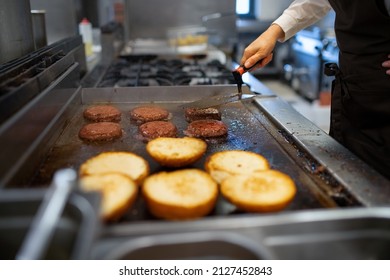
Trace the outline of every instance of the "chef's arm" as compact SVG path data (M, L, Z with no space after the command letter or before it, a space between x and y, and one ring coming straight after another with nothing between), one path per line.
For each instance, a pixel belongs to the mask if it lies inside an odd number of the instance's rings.
M330 3L326 0L295 0L283 13L280 17L273 22L271 26L249 45L245 50L240 64L248 68L254 65L261 60L253 69L265 66L267 64L272 60L272 53L277 41L284 42L293 36L296 32L309 26L316 22L327 14L331 8Z

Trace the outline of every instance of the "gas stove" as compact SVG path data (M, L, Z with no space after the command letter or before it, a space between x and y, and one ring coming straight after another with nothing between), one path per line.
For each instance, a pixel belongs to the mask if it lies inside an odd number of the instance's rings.
M165 57L157 55L130 55L123 56L113 61L110 65L97 86L100 87L126 87L149 86L172 86L195 85L212 85L235 84L231 71L217 59L209 60L204 56L176 57Z

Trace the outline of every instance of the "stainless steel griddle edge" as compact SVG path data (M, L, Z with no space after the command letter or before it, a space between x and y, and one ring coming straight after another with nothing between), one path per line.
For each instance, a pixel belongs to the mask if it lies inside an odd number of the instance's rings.
M270 99L255 97L254 101L279 127L287 132L301 148L305 150L316 160L331 173L332 176L353 193L362 204L368 206L389 205L390 199L390 182L366 164L351 152L336 141L306 118L297 112L286 102L280 98Z

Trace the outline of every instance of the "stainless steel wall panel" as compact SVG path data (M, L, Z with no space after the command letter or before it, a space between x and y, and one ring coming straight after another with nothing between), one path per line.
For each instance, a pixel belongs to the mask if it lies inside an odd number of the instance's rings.
M72 0L68 1L60 0L53 0L49 1L45 0L31 0L31 8L35 10L45 10L46 12L47 39L49 44L53 43L65 38L74 36L78 34L78 21L77 16L80 11L78 11L79 5L75 5L80 1L78 0Z
M1 0L0 5L0 64L16 59L24 55L34 51L34 41L32 29L31 9L29 0Z

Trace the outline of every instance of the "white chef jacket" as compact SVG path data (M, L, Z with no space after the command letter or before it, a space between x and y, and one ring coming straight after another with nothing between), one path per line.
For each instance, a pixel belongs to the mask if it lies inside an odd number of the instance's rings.
M299 31L313 24L325 16L332 8L328 1L329 0L295 0L283 13L279 18L274 21L274 23L280 26L283 30L285 34L285 38L280 42L283 42L289 39ZM390 0L384 0L388 12L390 15ZM371 1L373 0L366 0Z

